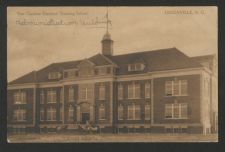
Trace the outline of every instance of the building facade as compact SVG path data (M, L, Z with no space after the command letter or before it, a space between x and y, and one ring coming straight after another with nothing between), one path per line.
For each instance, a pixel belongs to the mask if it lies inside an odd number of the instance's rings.
M176 48L172 48L134 53L121 55L113 55L113 42L108 31L104 36L102 42L102 53L93 56L87 59L60 63L54 63L38 71L34 71L8 83L7 103L8 113L7 121L8 132L39 132L65 130L79 130L79 127L90 125L97 128L102 132L111 132L115 133L126 132L178 133L208 133L217 132L217 110L216 106L218 101L216 97L217 93L213 88L217 88L215 72L216 68L215 56L211 55L195 57L190 57L184 54Z

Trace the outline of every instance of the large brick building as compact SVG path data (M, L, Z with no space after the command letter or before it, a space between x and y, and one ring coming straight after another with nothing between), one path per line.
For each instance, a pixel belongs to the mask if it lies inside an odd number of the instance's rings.
M208 133L217 131L217 103L215 67L215 56L211 55L194 57L190 57L175 48L171 48L120 55L113 55L113 42L108 31L104 36L102 42L102 53L93 56L87 59L60 63L54 63L38 71L31 72L13 81L9 82L8 87L8 131L50 131L61 128L68 130L76 130L78 125L82 127L88 124L96 126L103 132L167 132Z

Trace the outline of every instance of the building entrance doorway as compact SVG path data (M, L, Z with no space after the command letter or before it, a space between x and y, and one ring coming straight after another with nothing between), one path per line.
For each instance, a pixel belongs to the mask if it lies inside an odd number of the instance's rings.
M82 118L81 121L82 119L81 123L83 124L87 124L85 123L90 120L90 113L82 113Z

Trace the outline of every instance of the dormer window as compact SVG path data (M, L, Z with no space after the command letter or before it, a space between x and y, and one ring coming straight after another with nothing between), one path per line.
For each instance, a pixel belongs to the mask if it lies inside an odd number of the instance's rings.
M111 72L111 67L99 67L95 69L95 75L104 75L112 73Z
M48 79L59 79L61 76L62 75L58 72L50 72L48 75Z
M76 70L66 70L68 71L64 71L64 78L72 78L80 76L79 75L78 71Z
M133 64L129 64L128 67L128 71L140 71L144 69L145 65L141 63L137 63Z

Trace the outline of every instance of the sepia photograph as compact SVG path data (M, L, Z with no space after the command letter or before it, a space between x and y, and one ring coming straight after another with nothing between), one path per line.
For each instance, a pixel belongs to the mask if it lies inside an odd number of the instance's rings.
M92 143L167 142L218 142L218 11L216 6L154 6L137 7L113 6L83 7L79 6L59 7L7 7L7 138L7 143Z

